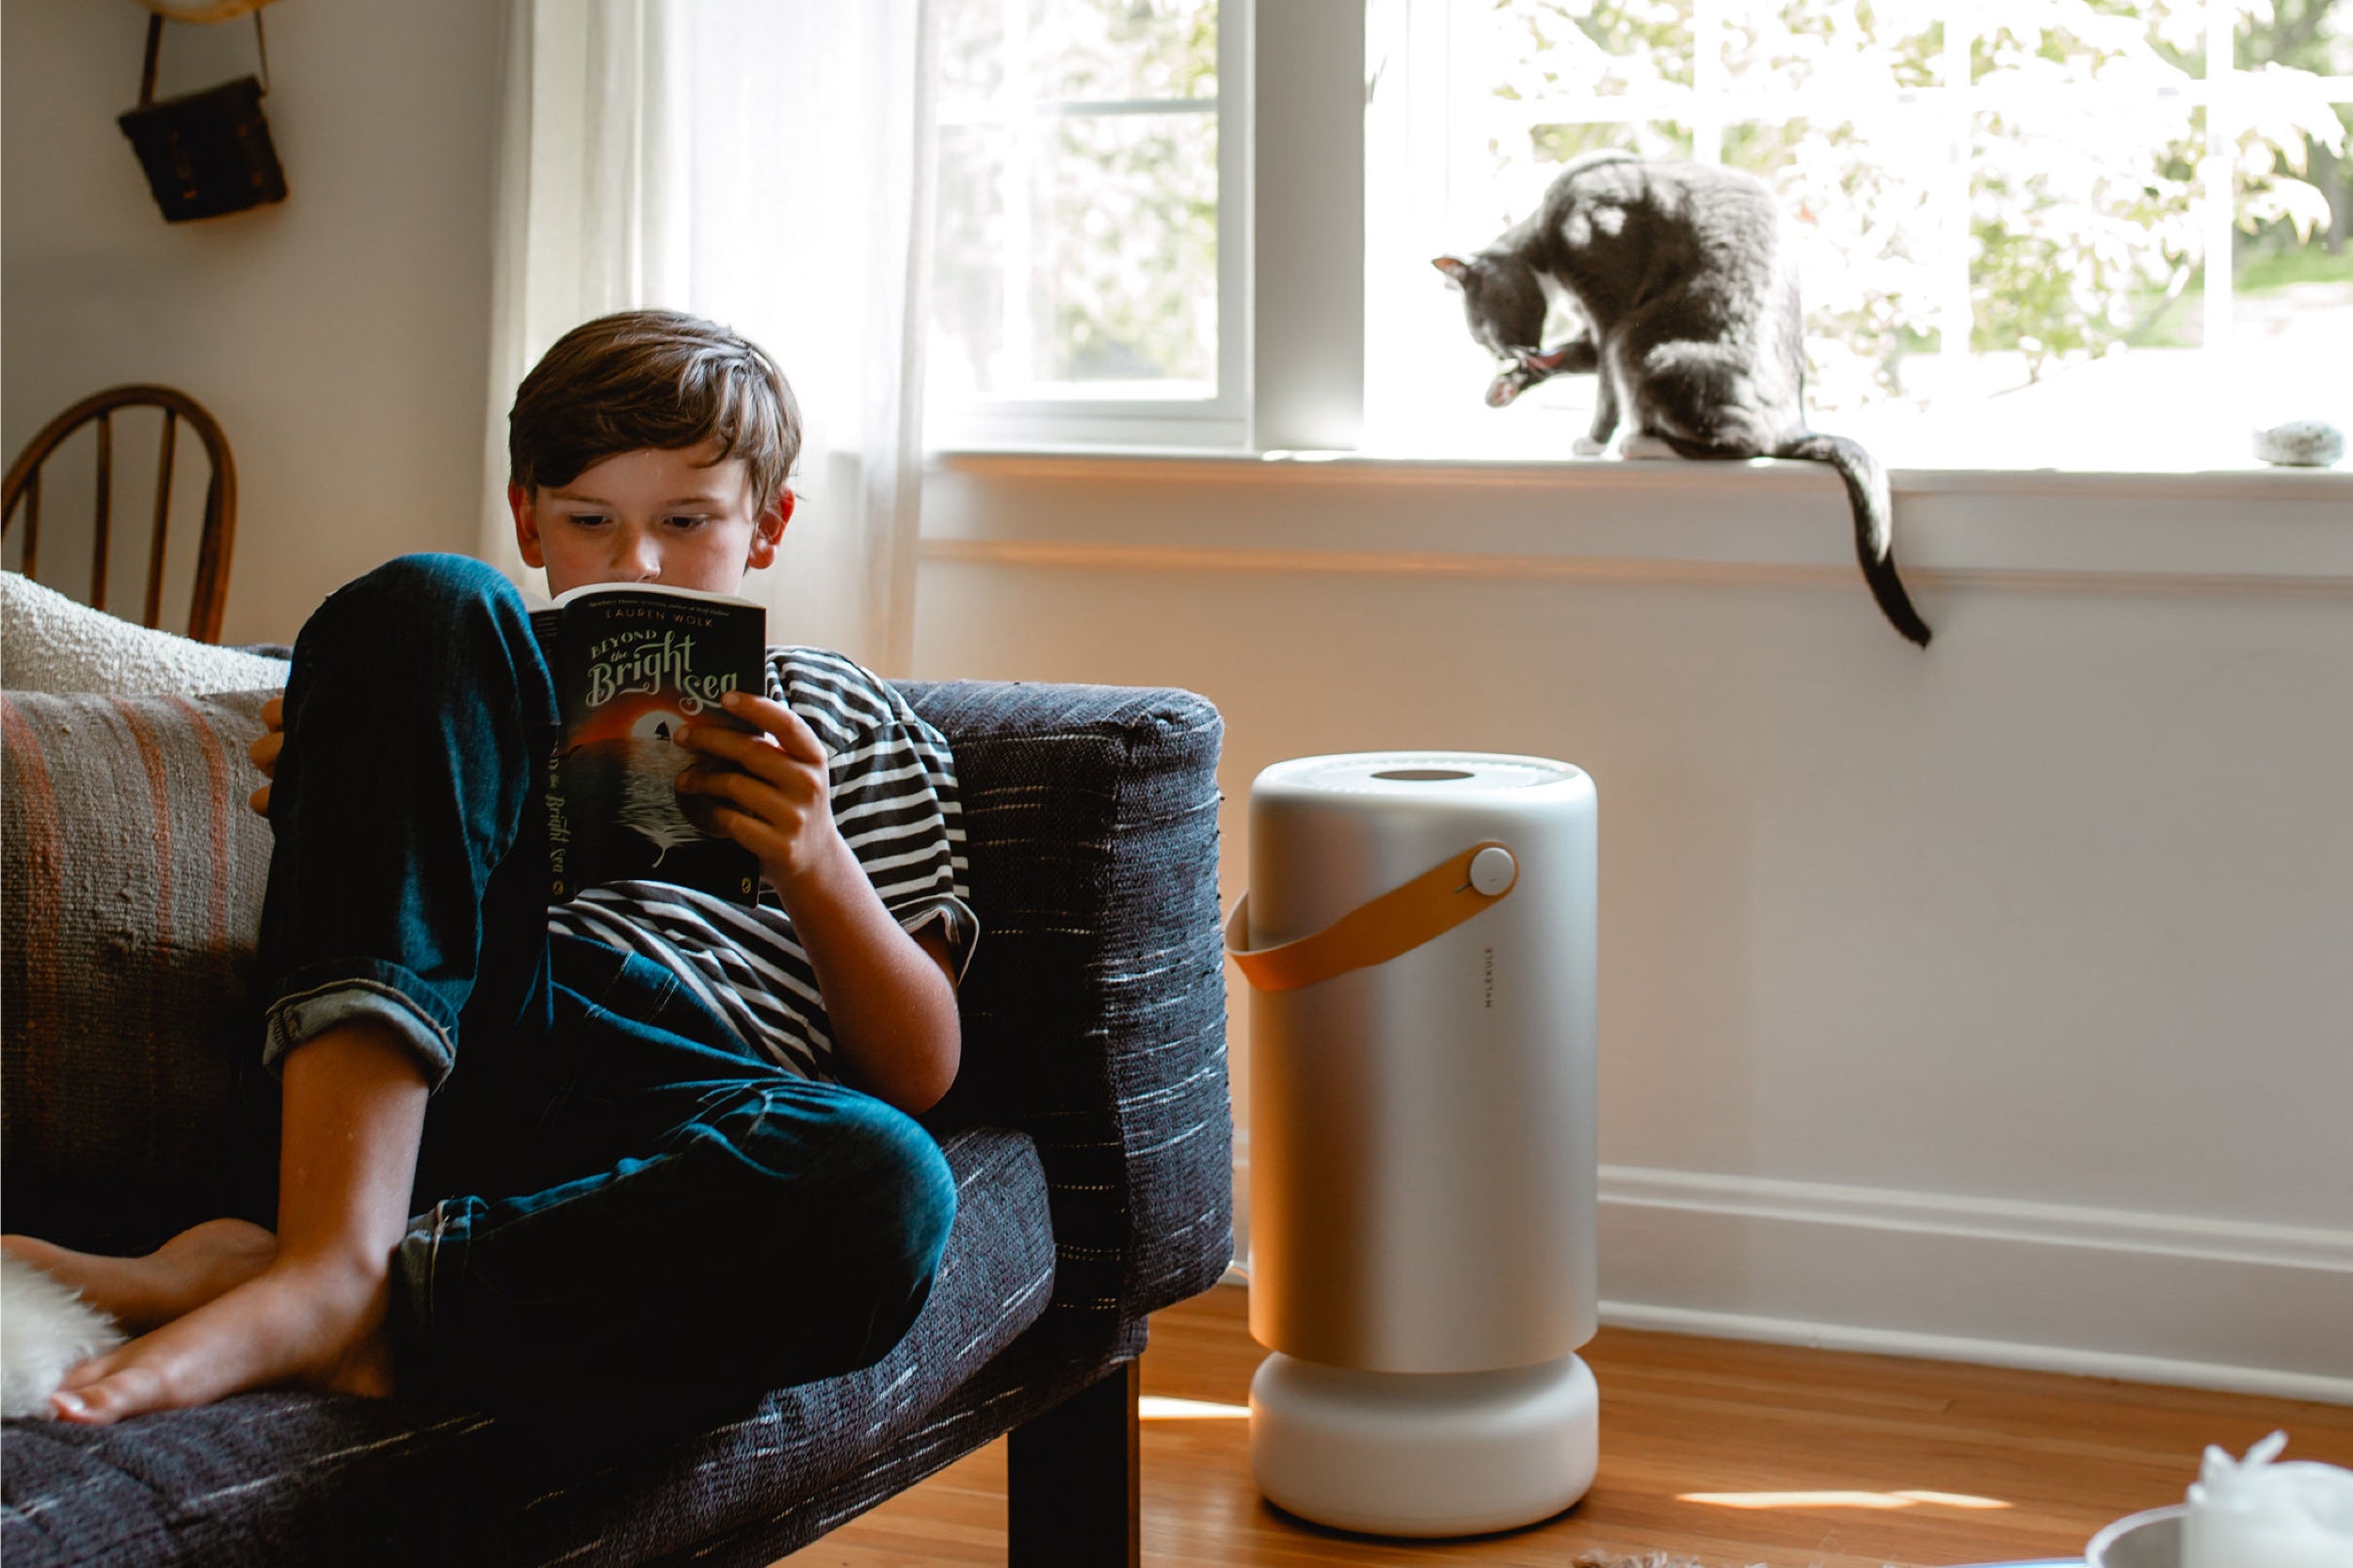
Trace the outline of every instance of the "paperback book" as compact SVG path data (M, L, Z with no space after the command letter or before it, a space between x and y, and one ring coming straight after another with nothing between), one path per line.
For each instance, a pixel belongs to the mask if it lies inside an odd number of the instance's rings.
M671 739L689 721L751 728L725 713L720 698L728 691L764 692L765 608L750 600L658 584L608 584L580 587L532 607L534 628L554 680L561 727L549 744L545 793L552 901L562 902L595 885L636 878L669 882L748 904L757 902L760 876L757 856L712 828L705 797L679 796L674 781L696 758Z

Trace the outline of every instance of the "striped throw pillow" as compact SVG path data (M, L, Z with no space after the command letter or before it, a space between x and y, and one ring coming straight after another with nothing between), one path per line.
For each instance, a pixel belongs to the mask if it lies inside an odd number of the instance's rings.
M261 779L247 755L267 691L197 697L12 692L0 696L0 1176L8 1227L118 1251L235 1207L251 1137L240 1110L238 1061L259 1049L247 990L272 842L270 827L246 805Z

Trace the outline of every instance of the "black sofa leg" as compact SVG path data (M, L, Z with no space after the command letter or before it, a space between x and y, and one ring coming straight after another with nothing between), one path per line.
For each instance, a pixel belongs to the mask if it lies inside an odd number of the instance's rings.
M1013 1431L1009 1443L1007 1509L1008 1568L1140 1568L1139 1441L1139 1362L1128 1359L1091 1386Z

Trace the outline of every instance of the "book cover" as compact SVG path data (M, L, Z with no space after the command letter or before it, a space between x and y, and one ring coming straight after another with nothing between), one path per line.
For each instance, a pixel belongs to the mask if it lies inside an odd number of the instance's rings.
M532 619L554 680L562 728L550 742L546 793L551 898L566 902L588 887L622 880L653 878L749 904L759 898L760 866L754 854L697 823L703 799L678 796L674 780L696 758L670 738L688 719L750 728L726 714L719 698L728 691L765 692L766 610L755 601L685 588L616 584L583 586L534 608Z

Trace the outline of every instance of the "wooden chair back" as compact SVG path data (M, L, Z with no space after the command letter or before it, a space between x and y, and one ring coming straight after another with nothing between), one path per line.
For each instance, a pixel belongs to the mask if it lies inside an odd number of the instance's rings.
M51 454L84 424L95 423L97 456L94 551L89 603L104 610L113 520L113 413L128 408L160 407L162 418L143 620L145 627L159 627L177 424L184 420L202 443L211 465L197 556L187 635L203 642L217 643L226 596L235 523L236 482L232 454L219 424L208 410L179 390L160 385L137 384L108 388L72 405L36 434L8 468L0 489L0 537L14 525L22 500L24 533L21 570L37 581L40 520L41 467Z

